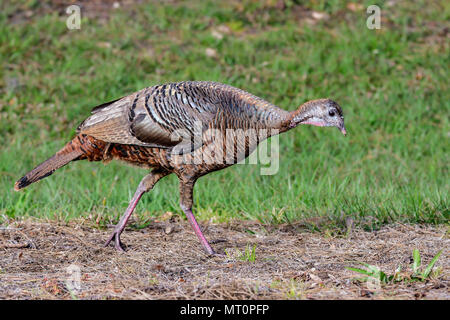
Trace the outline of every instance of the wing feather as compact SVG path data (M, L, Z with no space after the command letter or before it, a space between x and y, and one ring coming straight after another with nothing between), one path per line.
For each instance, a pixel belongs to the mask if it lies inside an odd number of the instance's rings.
M203 130L207 129L209 123L213 121L218 108L209 99L198 95L201 90L188 90L184 83L174 83L165 85L146 88L135 93L94 108L91 115L78 127L78 132L89 135L106 142L164 148L170 148L182 142L182 140L194 135L195 122L199 121Z

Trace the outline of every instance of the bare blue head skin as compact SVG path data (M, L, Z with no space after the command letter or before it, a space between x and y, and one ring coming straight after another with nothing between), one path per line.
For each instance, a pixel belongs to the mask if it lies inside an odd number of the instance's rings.
M293 128L301 124L305 124L317 126L329 127L333 126L338 128L346 136L346 131L344 123L344 119L342 109L336 102L330 99L318 99L316 100L308 101L299 107L298 110L293 112L293 116L289 126L289 128Z

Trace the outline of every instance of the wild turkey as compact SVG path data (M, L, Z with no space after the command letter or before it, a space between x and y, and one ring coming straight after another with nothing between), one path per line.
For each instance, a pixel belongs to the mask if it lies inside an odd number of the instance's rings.
M38 166L15 183L16 191L50 175L57 169L74 160L105 161L119 159L146 169L153 169L141 181L126 211L105 246L114 240L116 250L123 251L120 236L128 220L142 195L151 189L162 178L172 173L178 176L180 183L180 205L204 248L209 255L215 253L204 236L192 212L194 184L198 178L211 172L222 169L238 162L251 153L261 141L268 137L291 129L300 124L308 124L318 126L335 126L345 135L344 119L341 107L335 102L329 99L322 99L306 102L295 111L290 112L283 110L264 100L240 89L220 83L199 81L172 83L145 88L137 92L114 101L103 104L93 109L92 114L77 129L77 135L52 157Z

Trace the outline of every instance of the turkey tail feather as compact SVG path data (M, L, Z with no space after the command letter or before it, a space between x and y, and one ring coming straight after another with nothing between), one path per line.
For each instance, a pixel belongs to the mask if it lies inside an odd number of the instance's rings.
M71 141L67 145L53 156L39 165L16 182L14 186L15 191L19 191L32 183L36 182L51 175L56 170L62 167L71 161L76 159L82 155L83 151L78 148L74 149Z

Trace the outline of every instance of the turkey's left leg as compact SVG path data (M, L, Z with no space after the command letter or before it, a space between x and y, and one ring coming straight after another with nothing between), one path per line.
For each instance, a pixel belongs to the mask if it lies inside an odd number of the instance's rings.
M211 255L215 254L215 252L212 248L203 234L200 227L195 218L192 211L193 199L193 188L196 180L185 180L180 177L180 205L198 238L207 253Z
M116 226L114 231L110 237L105 244L106 247L114 238L115 248L120 251L124 251L122 244L120 240L120 236L124 229L128 221L136 206L143 194L151 190L158 181L165 176L170 173L165 171L159 170L154 170L142 179L127 209Z

